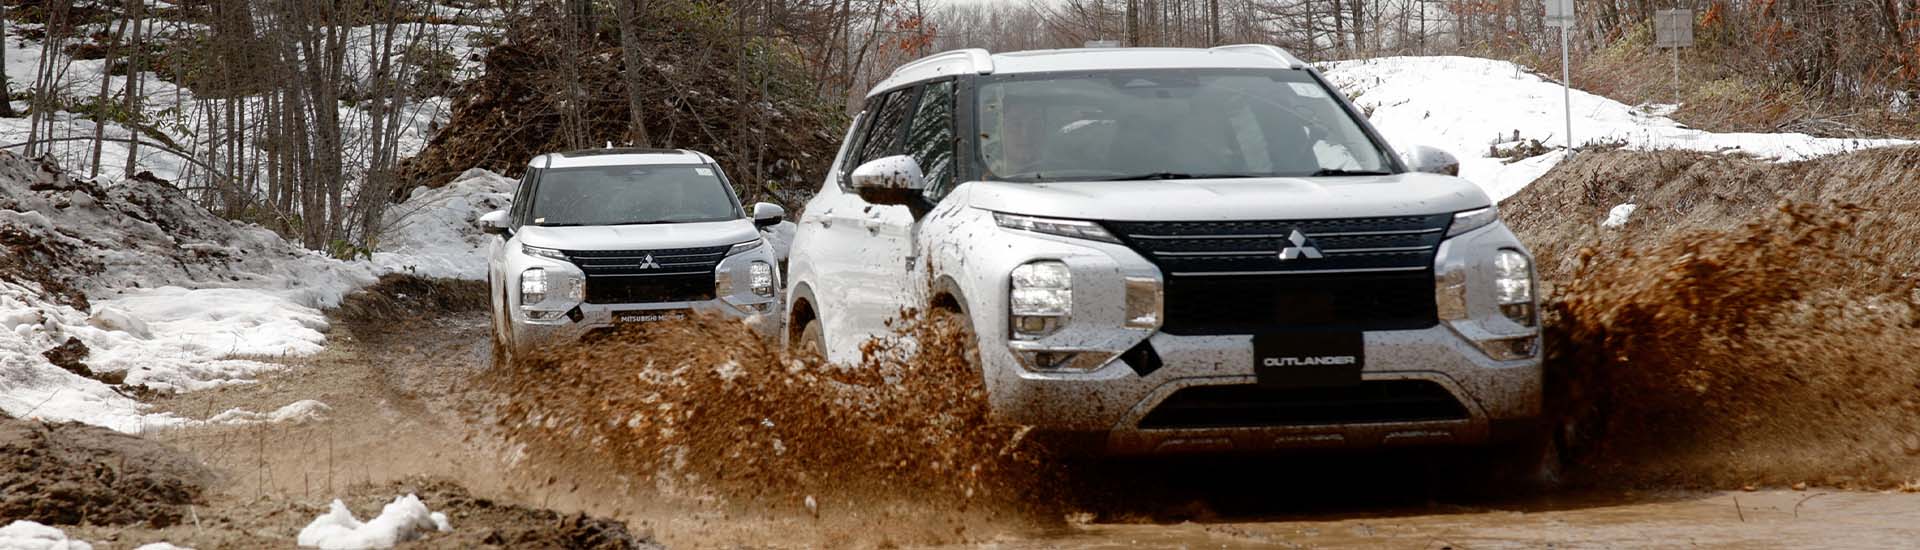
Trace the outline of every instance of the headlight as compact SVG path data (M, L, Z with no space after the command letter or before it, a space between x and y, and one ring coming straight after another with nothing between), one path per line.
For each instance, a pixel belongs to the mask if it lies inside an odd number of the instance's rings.
M1036 339L1047 335L1057 330L1064 319L1071 314L1071 272L1066 264L1059 261L1048 260L1028 263L1015 268L1010 275L1010 321L1015 339Z
M757 237L756 239L735 244L729 249L726 255L730 257L737 254L755 249L763 245L764 240Z
M544 301L549 288L547 276L547 271L543 268L529 268L522 273L520 279L520 302L522 306L532 305Z
M1457 236L1488 225L1498 220L1498 210L1493 206L1457 213L1454 217L1445 237Z
M756 261L749 266L750 288L754 294L764 297L772 297L775 291L772 266L767 263Z
M1515 250L1505 249L1499 251L1494 261L1495 275L1495 301L1503 315L1523 326L1532 327L1537 325L1537 316L1534 310L1534 284L1533 269L1529 258Z
M1121 242L1097 223L1085 221L1036 217L995 212L994 217L999 227L1066 237L1113 243Z
M523 245L522 246L522 252L527 255L541 257L563 261L569 261L566 255L560 250Z

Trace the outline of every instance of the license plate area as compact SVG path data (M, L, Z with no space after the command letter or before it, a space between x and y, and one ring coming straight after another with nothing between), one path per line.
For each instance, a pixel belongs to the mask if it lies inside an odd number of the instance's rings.
M616 323L645 323L684 320L688 318L688 312L684 310L638 310L634 311L623 311L615 312L613 316Z
M1308 332L1299 333L1262 334L1254 337L1254 369L1258 385L1263 387L1284 388L1353 386L1361 383L1361 373L1365 365L1363 333L1357 332Z

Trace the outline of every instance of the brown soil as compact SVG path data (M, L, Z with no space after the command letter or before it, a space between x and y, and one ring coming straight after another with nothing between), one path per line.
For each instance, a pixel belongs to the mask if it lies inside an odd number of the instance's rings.
M1058 521L1060 510L1046 453L1017 428L989 423L981 379L965 357L964 328L957 317L942 314L901 323L898 336L868 346L862 366L845 368L786 357L738 322L702 316L683 322L638 325L579 346L551 350L490 374L489 387L507 399L498 418L506 438L528 452L528 462L570 471L562 484L606 487L704 504L698 508L753 517L762 525L800 519L805 525L784 536L800 544L856 545L923 544L973 540L1018 528Z
M201 503L207 486L216 475L195 458L168 445L98 427L74 423L48 424L33 420L0 418L0 525L16 520L29 520L47 524L139 525L163 527L180 523L190 504Z
M483 281L436 279L398 273L383 275L376 283L348 296L334 313L335 317L360 325L362 328L411 320L428 319L454 313L484 311L488 304L487 283Z
M1551 400L1567 418L1578 474L1587 481L1632 486L1733 487L1800 483L1879 487L1894 486L1920 475L1920 438L1910 427L1920 408L1920 316L1913 266L1920 255L1920 197L1902 190L1920 175L1920 147L1860 153L1801 163L1779 164L1700 153L1585 152L1502 205L1508 220L1539 257L1548 293ZM1624 201L1641 205L1625 228L1598 228L1608 209Z
M506 450L478 432L487 423L470 417L489 396L465 383L487 367L485 314L473 312L469 284L394 278L373 287L380 295L358 295L346 301L358 308L352 319L337 311L328 349L316 356L288 361L291 368L262 377L257 383L154 398L155 411L203 419L234 407L266 412L300 399L316 399L331 406L324 420L303 423L197 427L155 432L143 438L109 433L100 437L177 450L219 477L197 488L192 507L171 507L170 520L133 528L83 527L68 529L70 536L116 547L162 541L199 549L284 547L335 498L342 499L363 522L398 495L417 493L431 510L448 514L455 531L430 535L405 547L442 548L653 548L650 533L630 530L624 520L553 509L537 482L508 471ZM153 506L156 500L138 491L122 490L117 495ZM101 462L118 467L123 452L105 454ZM30 479L64 479L41 470ZM83 473L100 469L83 465L69 469ZM392 311L406 311L407 315L379 319Z

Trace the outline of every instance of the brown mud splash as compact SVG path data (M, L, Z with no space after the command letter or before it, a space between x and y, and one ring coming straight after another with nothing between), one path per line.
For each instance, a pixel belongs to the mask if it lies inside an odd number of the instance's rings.
M896 520L946 519L958 525L976 521L1033 525L1058 521L1055 475L1044 452L1021 428L990 423L984 388L968 354L966 326L955 315L937 314L905 316L893 337L868 344L861 365L843 367L787 356L737 321L701 315L685 321L631 325L580 345L551 350L488 373L488 384L506 399L497 414L499 430L534 462L606 473L606 482L657 496L680 497L734 514L826 517L880 513ZM950 539L887 535L877 542L841 532L833 543L954 542Z
M1699 229L1656 239L1605 241L1579 251L1579 266L1559 287L1549 306L1551 404L1566 418L1578 478L1595 484L1724 487L1801 483L1878 487L1895 485L1920 475L1920 432L1912 420L1920 415L1920 315L1912 266L1891 265L1857 247L1861 218L1872 213L1853 206L1783 203L1772 213L1735 229Z

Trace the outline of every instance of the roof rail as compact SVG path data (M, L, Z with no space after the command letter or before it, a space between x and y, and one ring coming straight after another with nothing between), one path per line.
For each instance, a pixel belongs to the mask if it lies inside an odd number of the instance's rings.
M1274 57L1289 65L1293 69L1303 69L1307 67L1304 61L1285 50L1276 46L1264 44L1239 44L1214 47L1208 51L1222 51L1254 54Z
M991 74L995 70L991 55L986 49L978 48L954 50L934 54L902 65L894 69L891 74L898 75L908 70L941 63L964 62L968 65L968 71L980 74Z

